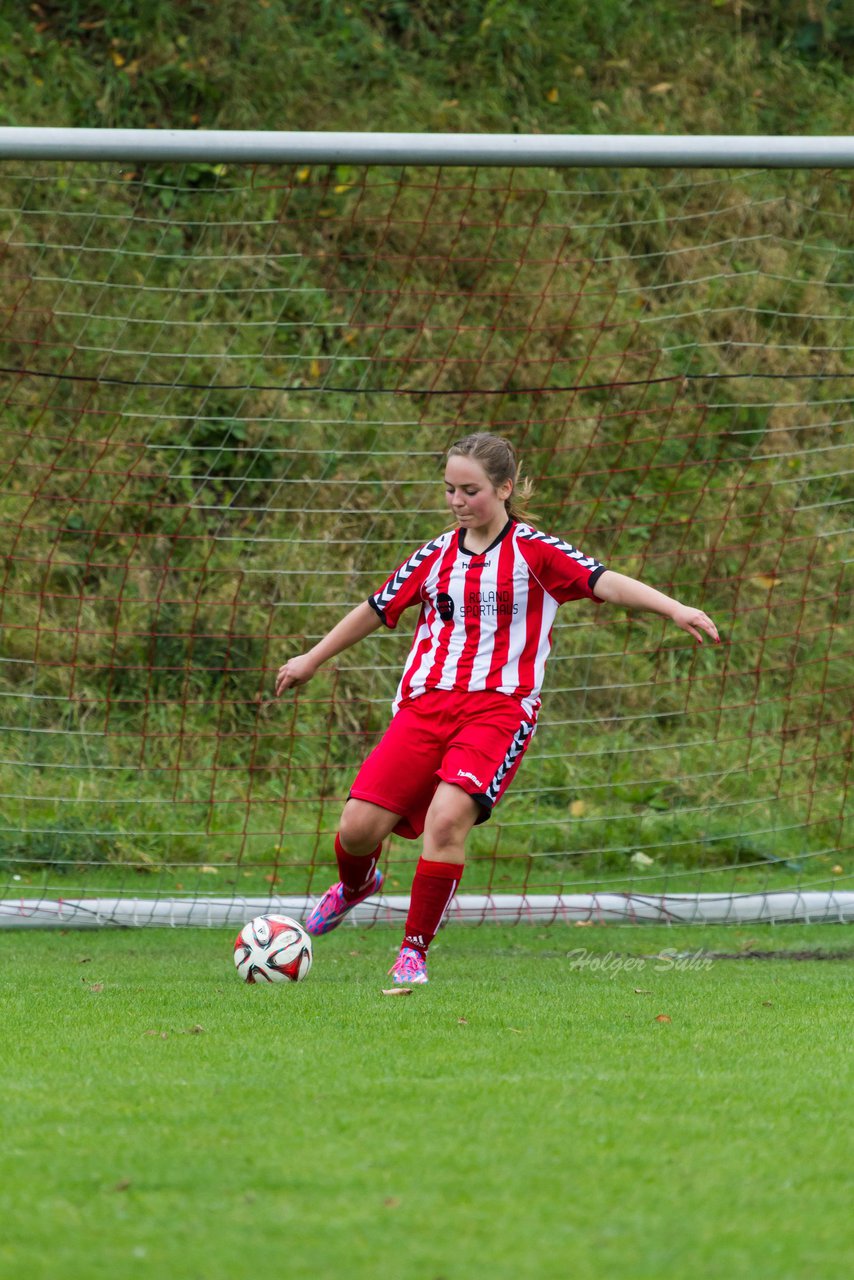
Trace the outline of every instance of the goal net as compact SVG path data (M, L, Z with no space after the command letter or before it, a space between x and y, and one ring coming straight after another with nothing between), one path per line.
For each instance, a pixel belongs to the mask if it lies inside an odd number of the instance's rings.
M536 523L613 567L706 610L721 628L722 647L698 646L659 617L578 603L559 610L538 733L515 782L490 822L474 831L456 919L840 919L854 916L850 792L852 737L851 525L854 316L850 169L639 167L354 163L344 153L308 163L239 164L208 155L193 161L0 160L0 526L3 544L0 661L0 924L241 922L258 908L301 914L334 877L333 837L354 771L383 731L412 628L376 634L277 701L274 674L286 657L304 651L417 547L449 525L441 480L445 449L463 434L484 428L511 438L534 485ZM385 847L386 896L361 908L357 920L403 918L417 846L394 837Z

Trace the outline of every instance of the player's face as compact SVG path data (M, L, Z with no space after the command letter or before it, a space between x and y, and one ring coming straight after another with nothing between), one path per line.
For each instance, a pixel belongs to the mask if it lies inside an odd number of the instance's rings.
M512 483L508 482L496 489L479 462L469 457L453 456L447 462L445 473L446 502L461 527L498 536L507 519L505 502L512 491Z

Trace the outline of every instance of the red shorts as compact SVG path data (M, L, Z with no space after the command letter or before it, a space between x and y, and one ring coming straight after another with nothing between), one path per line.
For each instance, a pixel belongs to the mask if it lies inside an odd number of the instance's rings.
M485 821L513 778L534 733L536 722L512 696L486 691L466 692L431 690L398 709L382 739L363 764L351 788L350 797L370 802L400 815L401 820L393 830L411 840L423 834L427 811L440 780L462 787L482 807L478 822Z

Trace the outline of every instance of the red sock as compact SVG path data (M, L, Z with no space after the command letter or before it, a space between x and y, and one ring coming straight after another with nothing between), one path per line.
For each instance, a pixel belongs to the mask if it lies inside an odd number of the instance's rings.
M420 857L414 876L403 945L419 951L426 956L429 947L455 894L463 872L462 864L430 861Z
M344 899L359 897L372 882L382 850L381 842L370 855L353 855L344 850L339 837L336 833L335 850L341 881L344 887Z

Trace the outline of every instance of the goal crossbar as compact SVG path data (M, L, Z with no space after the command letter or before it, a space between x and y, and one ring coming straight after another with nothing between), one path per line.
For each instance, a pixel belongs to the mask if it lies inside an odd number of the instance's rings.
M594 135L434 134L366 132L96 129L10 126L0 128L0 159L194 163L413 165L438 166L588 167L805 168L854 168L854 137L829 135L805 137L778 136L598 134Z

